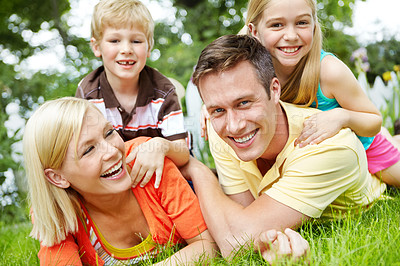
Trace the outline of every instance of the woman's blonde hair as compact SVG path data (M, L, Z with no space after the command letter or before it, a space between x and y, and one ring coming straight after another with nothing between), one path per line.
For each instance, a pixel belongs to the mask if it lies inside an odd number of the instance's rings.
M144 4L137 0L102 0L95 6L91 23L91 36L98 42L102 39L104 27L121 28L121 26L136 27L140 28L145 33L149 47L149 52L153 48L154 42L154 21L149 11Z
M73 138L77 142L85 114L89 108L95 108L86 100L70 97L66 97L46 102L31 116L26 125L23 140L23 153L29 188L29 194L33 223L33 228L30 235L34 238L39 240L44 246L52 246L60 242L65 239L67 234L76 232L78 228L77 216L80 212L80 206L78 200L78 193L71 188L64 189L51 184L47 179L45 175L45 169L61 169L69 144Z
M322 46L322 34L320 24L317 15L317 6L315 0L303 0L309 5L312 10L312 15L315 25L313 36L313 43L310 52L300 60L300 61L284 86L281 91L281 100L292 103L309 106L315 101L317 102L316 94L317 94L320 77L320 57ZM257 27L262 17L264 9L267 9L272 0L250 0L248 4L246 23L248 26L250 22ZM249 31L248 29L248 34L252 34Z

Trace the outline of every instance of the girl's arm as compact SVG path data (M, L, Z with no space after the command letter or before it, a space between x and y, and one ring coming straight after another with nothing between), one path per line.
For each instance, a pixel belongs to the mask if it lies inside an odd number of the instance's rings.
M160 262L154 265L188 265L197 264L196 261L200 265L207 264L216 256L217 246L207 229L197 236L186 240L188 245L177 252L165 260Z
M316 144L338 133L340 129L348 127L354 131L357 135L367 137L375 136L380 130L382 122L382 118L380 113L364 92L357 80L348 67L341 61L335 57L328 55L321 61L321 71L320 82L322 91L325 96L329 98L335 98L341 107L315 114L305 121L303 132L299 137L295 144L298 144L302 147L308 144Z

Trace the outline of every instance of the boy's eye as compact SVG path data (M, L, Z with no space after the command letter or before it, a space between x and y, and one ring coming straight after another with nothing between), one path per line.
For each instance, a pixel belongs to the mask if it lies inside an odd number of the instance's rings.
M94 148L94 146L91 146L87 148L84 152L82 156L84 156L91 152Z
M282 27L282 23L275 23L270 26L274 27L278 28L276 27Z

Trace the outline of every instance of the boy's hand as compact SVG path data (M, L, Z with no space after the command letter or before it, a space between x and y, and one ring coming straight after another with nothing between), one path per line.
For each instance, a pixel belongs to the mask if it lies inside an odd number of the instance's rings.
M204 137L206 141L207 139L208 141L207 128L207 120L211 117L206 109L205 105L203 104L201 109L200 116L201 133L201 137Z
M160 183L163 171L165 155L167 151L164 143L164 139L160 138L153 138L148 141L143 143L134 149L132 151L126 158L126 162L129 163L134 160L136 160L132 168L131 175L130 173L133 183L133 187L136 187L141 180L140 186L143 187L149 182L154 174L155 172L155 188L158 188Z
M318 144L326 139L331 137L338 133L342 129L343 121L341 120L343 117L340 113L339 107L334 109L314 114L304 121L303 125L303 129L300 135L295 141L294 146L299 145L300 148L304 147L309 144Z
M293 229L286 228L284 233L274 230L269 230L261 234L258 243L256 243L264 259L271 264L277 259L287 256L291 256L295 259L305 256L309 250L309 245L307 241L298 233L292 230Z

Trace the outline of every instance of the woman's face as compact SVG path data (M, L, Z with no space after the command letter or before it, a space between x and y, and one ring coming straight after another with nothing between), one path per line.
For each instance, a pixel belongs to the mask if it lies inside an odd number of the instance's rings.
M301 58L308 54L312 46L313 36L315 25L311 8L305 0L273 0L263 12L262 17L257 25L252 24L248 25L251 32L269 51L274 61L275 68L283 67L288 68L294 68L299 62Z
M118 134L100 112L92 108L88 109L83 122L77 145L76 144L73 137L70 143L61 169L55 171L66 180L67 184L78 192L85 198L91 195L97 196L101 195L114 194L124 191L130 188L132 182L126 167L125 158L125 149L123 141Z

